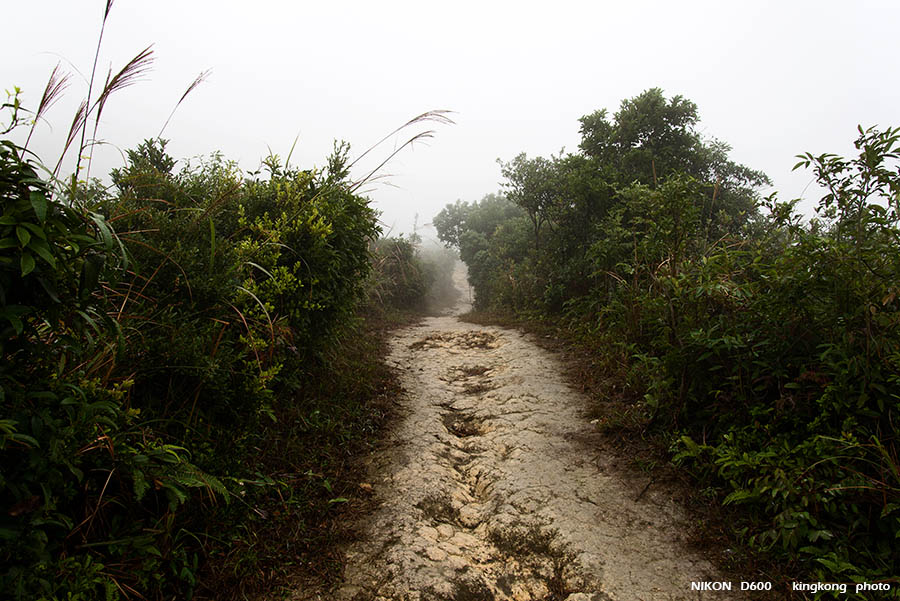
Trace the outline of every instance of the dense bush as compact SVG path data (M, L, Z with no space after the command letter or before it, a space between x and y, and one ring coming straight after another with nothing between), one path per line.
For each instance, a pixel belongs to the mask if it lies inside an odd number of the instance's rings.
M177 171L161 140L148 141L128 153L128 165L113 172L113 194L95 185L59 186L39 176L40 166L18 145L3 139L0 143L0 340L4 360L0 364L0 466L0 541L0 588L14 598L79 599L117 598L123 593L152 598L191 596L207 550L252 512L258 490L285 486L251 468L268 431L266 425L289 404L294 419L327 414L316 398L296 392L331 376L321 366L351 325L370 270L369 244L379 231L369 201L350 192L345 170L346 146L339 147L327 171L290 169L270 156L267 177L244 177L234 165L217 156ZM337 446L347 441L335 435L324 444Z
M127 345L127 364L140 366L134 375L137 390L178 428L190 427L212 432L221 427L229 428L229 445L234 444L232 427L254 431L253 424L268 411L269 398L278 374L286 364L296 369L334 342L335 329L346 322L361 295L369 266L368 242L376 233L374 213L365 200L348 193L345 185L317 172L287 169L270 160L270 178L242 180L235 167L218 157L177 174L170 173L174 162L167 158L160 143L148 142L129 154L129 166L112 174L120 194L106 204L136 267L128 284L142 295L130 300L128 337L140 338L141 344Z
M412 241L401 236L394 238L383 238L376 241L372 247L374 266L370 295L382 306L395 308L424 307L428 290L432 282L429 273L418 257L416 248Z
M434 221L442 240L461 249L480 308L508 311L569 324L570 331L608 357L604 367L620 366L625 397L637 400L636 412L671 443L671 452L727 504L743 505L746 518L738 527L745 543L788 561L792 569L825 580L876 580L897 576L900 523L900 465L895 424L900 410L897 371L900 354L898 288L900 284L898 130L859 130L857 158L804 155L798 167L812 167L826 192L812 221L805 225L790 204L759 198L754 188L767 181L764 175L729 161L724 143L703 141L695 132L696 106L678 96L667 102L656 89L624 103L611 122L602 111L582 119L582 151L572 156L530 159L523 154L502 166L512 210L491 221L483 203L448 205Z
M675 339L686 341L682 349L655 345L670 374L682 374L687 384L681 395L682 450L679 456L716 475L729 492L726 502L747 504L754 519L745 531L751 544L796 555L822 579L874 580L895 575L900 559L895 541L900 531L900 466L895 421L900 413L897 361L900 348L900 314L894 298L900 277L897 200L900 178L896 167L898 131L860 130L856 145L861 155L851 161L828 155L806 156L801 164L814 167L819 181L829 192L818 204L822 220L803 228L789 205L772 205L774 227L765 238L749 241L744 248L716 248L684 277L685 289L671 295L673 304L684 308L685 318ZM699 444L701 422L707 439Z
M444 248L424 247L416 234L407 238L402 235L398 237L382 238L374 242L371 247L373 266L367 293L370 300L370 309L374 311L432 311L444 308L452 303L459 293L454 286L452 278L457 259L456 254Z

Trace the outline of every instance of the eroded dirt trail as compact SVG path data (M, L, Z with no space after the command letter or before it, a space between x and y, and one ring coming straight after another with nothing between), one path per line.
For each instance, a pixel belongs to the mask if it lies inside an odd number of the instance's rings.
M400 370L408 397L402 400L404 415L385 448L370 457L371 482L381 504L363 527L363 538L347 548L344 584L322 599L416 601L565 600L576 601L697 599L698 592L690 592L690 580L723 580L709 563L689 552L681 538L683 518L674 502L654 493L642 495L618 476L600 450L596 428L584 416L585 400L565 384L557 360L516 331L466 324L452 315L431 318L396 335L389 360ZM453 312L467 310L464 301Z

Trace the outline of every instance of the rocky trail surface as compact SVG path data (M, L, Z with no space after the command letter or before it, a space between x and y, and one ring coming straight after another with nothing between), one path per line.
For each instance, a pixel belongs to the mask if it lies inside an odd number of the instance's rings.
M380 505L359 527L361 537L346 547L344 579L333 592L298 592L298 599L334 599L342 601L527 601L535 600L614 601L724 598L691 590L690 582L727 580L685 543L683 510L665 494L630 483L604 454L597 429L584 415L587 401L565 384L558 360L517 331L464 323L455 316L469 308L463 300L452 311L398 332L388 359L399 371L407 396L400 400L403 414L384 446L367 459L371 485Z

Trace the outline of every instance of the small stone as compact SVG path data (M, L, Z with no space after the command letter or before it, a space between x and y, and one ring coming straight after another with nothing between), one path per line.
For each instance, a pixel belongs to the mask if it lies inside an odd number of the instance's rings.
M471 535L463 532L458 532L452 537L451 542L455 545L462 548L475 548L478 544L478 539Z
M421 537L427 540L433 541L437 541L439 534L438 530L429 526L425 526L419 529L419 533Z
M454 532L452 527L446 524L440 524L436 529L439 535L442 539L446 539L452 537Z
M482 512L473 506L464 506L459 511L459 519L460 523L467 527L473 528L480 524L483 520Z
M452 556L459 556L462 554L460 549L448 542L440 543L439 548L449 555Z
M438 547L433 546L425 549L426 556L433 561L444 561L447 557L447 553Z

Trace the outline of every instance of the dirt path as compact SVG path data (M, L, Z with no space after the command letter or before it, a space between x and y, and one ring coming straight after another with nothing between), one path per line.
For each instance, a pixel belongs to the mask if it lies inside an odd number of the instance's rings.
M645 494L617 474L610 460L601 454L596 427L583 417L586 400L566 386L556 359L517 331L466 324L453 315L469 309L464 299L448 315L430 318L397 334L388 360L397 367L408 396L402 400L404 414L387 444L369 459L372 488L381 505L362 527L363 538L346 549L345 582L334 592L304 598L349 601L661 600L723 598L720 593L690 591L690 581L724 580L709 563L689 551L682 539L684 517L674 502L652 490Z

